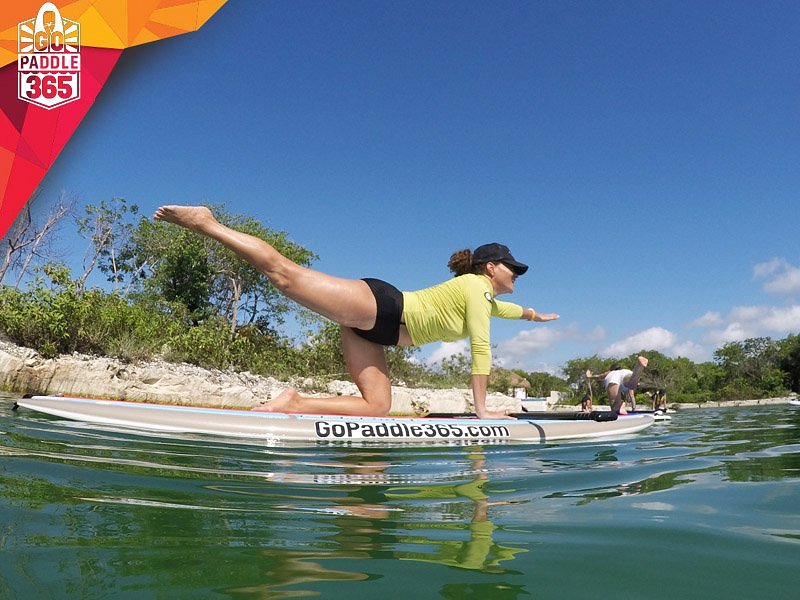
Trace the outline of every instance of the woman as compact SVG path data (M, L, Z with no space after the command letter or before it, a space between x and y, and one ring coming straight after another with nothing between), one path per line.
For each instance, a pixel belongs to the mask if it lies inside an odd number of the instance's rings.
M486 410L486 394L490 364L489 320L491 316L531 320L541 322L557 319L557 314L539 314L533 309L495 300L495 296L512 292L516 278L527 271L527 266L515 260L506 247L500 244L487 244L476 249L457 252L451 257L450 268L457 275L454 279L425 290L402 293L389 284L375 279L354 280L335 277L298 265L280 254L264 240L228 228L217 221L208 208L200 206L161 206L153 218L176 224L220 242L262 272L278 290L291 299L340 325L343 351L347 368L363 397L343 396L332 398L304 398L293 387L286 390L260 409L272 412L374 416L385 416L391 408L391 385L383 346L400 345L419 345L434 341L450 341L470 337L472 353L472 388L476 414L482 418L498 418L505 414Z
M623 368L618 364L613 364L610 370L597 374L592 374L591 370L587 370L585 374L587 378L604 378L604 386L608 394L611 410L620 414L628 414L625 400L630 400L635 411L635 397L634 392L638 386L642 372L649 362L645 356L638 356L633 370Z

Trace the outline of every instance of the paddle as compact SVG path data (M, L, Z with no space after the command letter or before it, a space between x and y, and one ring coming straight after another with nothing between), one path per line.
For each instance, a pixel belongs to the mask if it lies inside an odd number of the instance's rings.
M601 422L612 421L616 420L618 416L616 412L612 411L592 411L587 413L579 412L531 412L513 413L508 416L521 420L587 420ZM474 413L429 413L425 418L463 418L474 417Z

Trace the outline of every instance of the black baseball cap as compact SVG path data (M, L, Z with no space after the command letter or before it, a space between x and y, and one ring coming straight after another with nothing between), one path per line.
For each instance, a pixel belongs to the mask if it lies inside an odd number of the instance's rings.
M506 265L517 275L523 275L528 269L528 265L520 262L515 259L510 252L508 247L499 243L488 243L480 246L473 251L472 256L472 260L473 264L483 264L489 262L500 262Z

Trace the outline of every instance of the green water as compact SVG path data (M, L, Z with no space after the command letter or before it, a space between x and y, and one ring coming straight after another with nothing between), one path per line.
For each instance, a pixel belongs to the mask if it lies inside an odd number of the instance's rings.
M568 598L797 598L800 581L800 406L684 411L668 423L622 440L538 445L414 448L264 447L227 440L197 437L158 437L86 426L11 408L14 399L0 396L0 598L346 598L473 598L477 599Z

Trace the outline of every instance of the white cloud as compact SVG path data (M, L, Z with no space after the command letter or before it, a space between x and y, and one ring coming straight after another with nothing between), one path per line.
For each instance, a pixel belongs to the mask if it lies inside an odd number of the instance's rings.
M768 277L777 271L780 271L786 268L790 264L785 259L777 257L765 262L756 264L753 268L754 277L759 278L759 279Z
M532 357L546 352L560 342L569 341L597 341L606 338L606 332L602 327L598 326L590 330L582 330L578 324L574 323L567 326L549 325L535 327L521 331L511 339L498 342L493 351L493 364L510 368L520 368L560 375L560 367L549 363L532 361ZM453 342L443 342L438 344L424 360L427 364L432 365L452 356L462 354L468 356L470 352L469 341L466 339Z
M791 295L800 292L800 269L793 267L790 269L764 284L763 289L765 292L783 295Z
M665 353L669 353L676 344L678 340L675 334L661 327L651 327L651 328L638 332L615 342L601 351L600 354L608 357L625 356L643 350L655 350Z
M791 295L800 293L800 268L793 265L783 258L774 258L769 261L755 265L753 272L755 278L766 280L762 287L763 291L770 293L782 295Z
M687 358L695 362L703 362L709 360L711 357L711 353L706 347L691 341L676 343L668 353L673 356Z
M769 332L770 331L778 333L786 334L800 330L800 305L794 305L789 307L771 308L760 320Z
M710 359L712 353L709 349L695 342L687 340L681 340L678 335L662 327L652 327L616 341L600 351L600 356L611 357L620 357L643 351L654 350L671 357L684 357L696 362L702 362Z
M558 343L565 341L596 341L606 337L606 331L599 326L589 331L582 330L578 324L574 323L565 327L557 326L550 326L538 327L522 331L510 339L499 343L495 352L495 362L502 365L517 364L528 361L531 356L540 353L553 347Z
M688 327L706 329L701 342L716 347L732 342L737 342L756 337L782 337L800 331L800 305L790 304L785 306L774 306L754 305L733 307L726 315L710 311L690 323ZM784 258L777 257L768 261L757 264L753 267L753 278L763 281L762 290L769 293L790 296L800 293L800 268L792 264ZM691 352L693 348L685 349Z
M604 339L607 335L605 329L601 326L597 326L591 331L587 333L584 337L579 338L588 341L598 341Z
M770 310L769 307L759 306L740 306L732 308L729 314L728 319L729 322L756 321L762 318Z
M709 311L689 324L689 327L696 328L707 328L721 325L723 322L721 315L717 312Z
M741 341L749 338L765 336L784 336L790 333L800 331L800 304L784 307L752 306L734 307L723 323L724 327L711 328L704 337L705 341L720 345L727 343Z
M714 329L708 332L703 338L704 341L713 343L716 346L720 346L730 342L740 341L752 337L756 337L755 332L745 327L740 323L731 323L721 329Z
M561 366L552 363L542 362L538 362L522 368L528 372L545 373L558 377L563 377L564 375Z
M430 364L434 364L439 362L444 359L449 358L454 355L467 354L469 353L469 344L467 339L451 342L441 342L431 353L426 360Z

